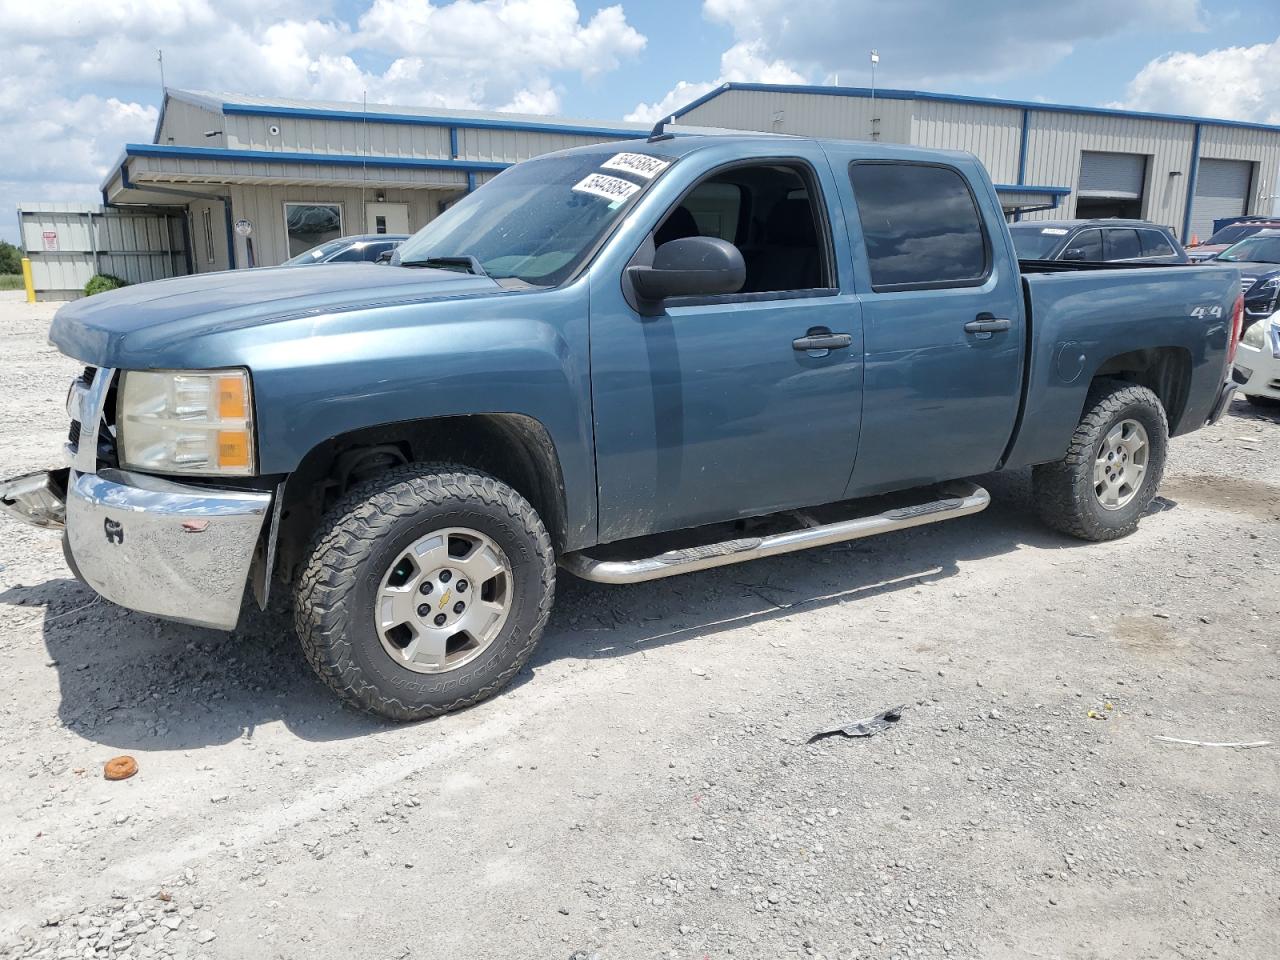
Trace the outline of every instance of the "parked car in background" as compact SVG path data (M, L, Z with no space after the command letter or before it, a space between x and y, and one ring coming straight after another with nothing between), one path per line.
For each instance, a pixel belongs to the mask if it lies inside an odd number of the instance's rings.
M1245 327L1259 320L1271 317L1277 312L1277 302L1280 297L1280 229L1267 229L1258 232L1232 245L1208 263L1228 265L1239 270L1241 277L1241 291L1244 298L1245 313L1244 322Z
M1280 219L1257 217L1241 218L1241 219L1222 227L1204 242L1187 248L1187 254L1193 262L1200 262L1214 258L1234 244L1263 230L1280 228Z
M347 262L378 262L381 257L384 263L394 249L408 239L408 235L373 234L343 237L316 246L286 261L283 265L292 266Z
M1018 258L1024 260L1103 262L1144 262L1176 264L1189 262L1187 253L1169 228L1141 220L1103 219L1039 221L1011 224L1010 228Z
M1259 406L1280 406L1280 317L1274 316L1256 321L1246 330L1240 342L1235 363L1235 380L1240 383L1239 390L1251 404Z

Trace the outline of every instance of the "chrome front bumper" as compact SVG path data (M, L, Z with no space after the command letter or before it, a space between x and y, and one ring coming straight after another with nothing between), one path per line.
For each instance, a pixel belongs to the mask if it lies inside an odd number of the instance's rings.
M50 529L65 525L68 550L80 577L103 597L129 609L203 626L232 630L237 622L253 557L273 496L268 492L206 489L113 469L84 474L71 469L64 487L59 483L61 471L32 475L0 484L0 509L14 518Z

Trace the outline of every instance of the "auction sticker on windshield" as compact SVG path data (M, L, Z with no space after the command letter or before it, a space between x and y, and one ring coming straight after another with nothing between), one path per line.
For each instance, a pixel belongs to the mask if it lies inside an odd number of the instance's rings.
M632 153L621 153L615 155L601 165L601 169L608 169L632 173L649 180L653 179L670 165L670 161L647 155Z
M592 173L573 186L571 190L597 196L615 202L622 202L640 190L639 186L626 180L598 173Z

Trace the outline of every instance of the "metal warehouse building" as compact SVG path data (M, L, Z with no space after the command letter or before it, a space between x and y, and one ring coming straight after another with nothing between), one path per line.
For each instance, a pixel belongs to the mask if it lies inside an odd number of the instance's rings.
M167 89L152 144L128 144L102 185L102 205L22 204L20 225L40 296L51 300L74 296L93 273L106 271L135 282L181 273L276 264L327 239L349 234L414 232L457 198L519 160L576 145L647 136L648 125L575 121L512 114L290 100ZM727 83L676 112L674 129L712 127L889 142L972 151L987 165L1010 218L1137 216L1171 226L1183 237L1208 237L1214 218L1272 211L1280 162L1280 126L898 90Z
M907 91L835 87L727 83L676 112L677 122L811 136L880 141L973 152L982 160L995 182L1007 213L1020 218L1137 217L1168 225L1186 240L1207 237L1216 218L1272 212L1280 163L1280 127L1233 121Z

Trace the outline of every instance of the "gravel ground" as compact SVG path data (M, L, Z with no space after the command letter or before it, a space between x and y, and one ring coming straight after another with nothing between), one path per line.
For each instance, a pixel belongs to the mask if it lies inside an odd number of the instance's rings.
M10 679L0 698L0 955L47 958L536 958L1274 957L1280 920L1280 745L1242 750L1164 743L1156 735L1213 741L1279 740L1280 420L1237 403L1220 425L1174 442L1163 495L1134 537L1088 546L1044 531L1031 515L1026 473L984 478L995 499L988 512L950 523L651 584L611 588L565 578L544 643L510 690L473 710L416 726L389 726L340 708L309 674L282 620L254 614L232 635L166 623L99 602L64 569L56 536L0 520L0 647ZM78 368L45 344L50 305L0 304L0 477L55 463L65 427L65 387ZM905 703L901 722L874 739L806 741L813 731ZM137 758L140 773L120 783L103 780L102 763L121 752Z

